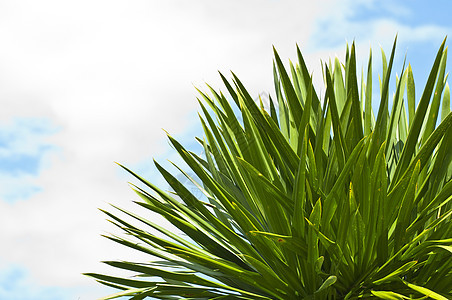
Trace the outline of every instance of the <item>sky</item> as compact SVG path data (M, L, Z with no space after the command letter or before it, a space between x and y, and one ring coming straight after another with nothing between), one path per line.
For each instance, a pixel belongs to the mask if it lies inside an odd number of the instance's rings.
M224 90L217 71L229 77L231 69L255 97L260 93L273 93L272 45L285 62L296 59L296 43L300 46L317 86L321 86L321 62L336 56L344 62L346 43L356 42L359 69L366 65L370 46L373 50L374 73L381 73L380 46L389 56L396 33L398 38L394 72L400 74L405 53L413 69L418 100L437 51L444 37L452 34L452 20L448 15L452 8L451 1L356 0L294 1L275 0L219 1L195 0L137 1L95 0L64 1L2 0L0 7L0 299L24 300L57 299L90 300L115 292L80 274L86 272L121 274L99 262L107 260L133 260L148 259L99 236L116 231L97 208L108 209L110 203L138 212L132 202L137 199L126 182L134 180L113 162L121 162L163 188L168 188L153 166L153 157L167 167L167 160L180 162L167 141L165 130L195 152L201 150L194 141L195 136L203 137L197 114L198 108L196 87L206 91L206 82L218 90Z

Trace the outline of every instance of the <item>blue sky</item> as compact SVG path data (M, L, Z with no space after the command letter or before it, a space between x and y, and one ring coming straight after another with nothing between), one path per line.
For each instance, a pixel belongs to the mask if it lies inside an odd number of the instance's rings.
M272 44L286 62L296 57L295 44L299 44L317 84L321 86L320 61L336 56L343 60L346 42L356 41L359 67L366 64L370 46L373 50L375 73L380 72L380 45L389 56L394 36L398 34L397 56L394 71L400 73L404 56L412 64L419 97L436 53L444 37L452 34L452 22L448 14L452 8L450 1L389 1L356 0L296 1L255 0L241 1L170 0L166 1L118 1L84 0L73 2L52 0L38 1L8 1L0 3L0 100L0 208L0 299L95 299L113 291L79 275L83 272L111 272L98 261L129 258L132 254L135 260L147 258L111 244L99 235L115 231L96 208L108 208L108 202L135 211L131 200L137 199L126 184L130 178L113 163L117 161L129 166L158 185L167 186L152 167L152 157L167 165L166 160L180 161L168 145L163 128L196 152L202 151L193 141L193 137L202 135L198 124L195 86L205 89L204 81L222 90L217 69L227 75L230 69L236 73L255 96L262 91L272 93ZM374 84L374 93L378 96L378 85Z
M14 178L18 178L18 185L12 184L6 180L2 181L0 192L3 201L13 202L27 199L42 190L40 186L33 183L33 179L39 176L41 168L45 167L46 159L49 155L54 155L58 147L45 139L58 132L58 128L50 123L50 119L44 118L40 119L36 118L12 118L0 126L0 174L5 177ZM28 178L28 180L23 179Z

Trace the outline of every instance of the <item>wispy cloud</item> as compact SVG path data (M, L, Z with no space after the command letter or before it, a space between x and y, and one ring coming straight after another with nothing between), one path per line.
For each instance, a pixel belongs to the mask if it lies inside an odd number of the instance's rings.
M41 187L37 185L36 181L39 174L42 169L49 166L52 156L58 152L58 148L53 144L49 138L59 130L52 125L50 121L46 119L28 118L15 118L3 123L0 126L0 199L8 202L12 202L29 198L37 192L42 191Z
M40 300L59 300L70 299L62 288L47 286L49 287L42 286L34 282L28 277L27 270L23 267L9 265L11 266L3 266L0 270L0 299L19 300L25 300L29 299Z

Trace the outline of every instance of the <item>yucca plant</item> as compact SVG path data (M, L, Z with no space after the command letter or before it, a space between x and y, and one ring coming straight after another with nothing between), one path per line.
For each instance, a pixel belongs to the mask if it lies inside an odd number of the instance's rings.
M274 78L276 99L269 98L269 108L265 110L263 101L255 101L236 76L230 81L220 74L228 94L209 89L209 93L200 92L201 122L205 136L196 140L205 148L201 156L187 150L170 135L169 140L196 178L179 166L175 165L203 194L196 198L186 184L157 163L154 163L173 191L164 191L123 166L146 187L132 186L142 200L136 204L164 217L186 235L178 235L146 218L114 206L122 216L104 210L113 223L123 229L128 238L108 236L112 241L151 255L146 262L110 261L104 262L114 267L135 272L135 277L117 277L90 273L86 274L106 285L123 290L104 299L128 296L132 299L312 299L451 299L452 295L452 137L449 89L445 72L447 51L444 41L440 47L421 97L416 101L412 68L404 66L396 82L395 92L390 96L389 85L396 45L395 41L388 61L382 50L383 73L380 82L380 105L375 119L372 109L372 52L369 58L366 75L358 81L354 43L346 49L345 64L336 59L322 66L326 92L319 99L300 51L297 46L298 62L287 71L275 50L274 55ZM126 218L138 220L142 226L132 225Z

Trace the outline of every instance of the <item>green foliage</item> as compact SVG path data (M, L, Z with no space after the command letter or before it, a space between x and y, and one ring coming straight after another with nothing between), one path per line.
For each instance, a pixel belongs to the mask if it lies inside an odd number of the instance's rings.
M179 169L203 194L198 198L177 178L157 163L157 168L172 188L173 193L165 192L124 167L148 189L132 186L142 201L137 204L164 217L186 235L179 236L145 218L115 207L124 217L105 211L113 223L123 229L128 238L112 236L108 238L120 244L151 255L148 262L104 262L114 267L134 272L136 277L124 278L90 273L85 275L123 291L104 299L128 296L135 300L150 297L158 299L423 299L450 299L452 295L452 150L452 114L450 110L450 93L445 74L447 48L441 45L422 94L416 106L414 77L410 65L402 69L390 107L389 83L394 61L395 43L388 61L382 51L383 71L380 83L380 104L376 119L372 110L372 54L369 58L367 76L358 80L356 67L355 46L347 47L345 64L341 64L337 58L322 68L326 89L321 101L315 90L301 53L297 48L298 62L287 71L276 51L274 65L275 99L269 99L269 109L265 111L262 100L256 103L236 76L230 82L221 74L229 96L210 88L211 96L201 92L201 121L205 137L197 139L205 149L202 157L190 152L172 137L168 136L172 145L198 178L201 184ZM125 216L140 221L143 226L138 227L125 221Z

